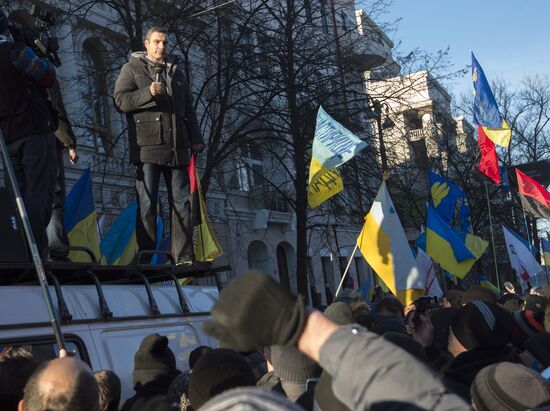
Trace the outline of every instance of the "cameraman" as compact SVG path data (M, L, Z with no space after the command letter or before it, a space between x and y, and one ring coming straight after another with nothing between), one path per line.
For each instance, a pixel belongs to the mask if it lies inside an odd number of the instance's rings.
M55 143L50 113L45 95L45 90L53 87L56 78L54 68L47 60L38 58L34 52L23 44L14 42L10 30L9 20L4 13L0 10L0 127L5 140L18 184L24 200L38 250L42 253L47 246L46 227L50 219L56 175L56 162Z

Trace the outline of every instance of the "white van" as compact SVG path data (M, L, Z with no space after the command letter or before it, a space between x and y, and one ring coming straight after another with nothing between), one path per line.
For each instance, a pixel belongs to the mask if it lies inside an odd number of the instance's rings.
M217 341L203 333L201 326L209 317L211 308L218 297L218 288L211 286L182 286L178 288L173 285L152 285L148 288L143 284L107 285L72 285L50 286L50 291L55 307L59 313L68 349L76 351L78 356L90 365L93 370L110 369L117 373L122 382L121 404L135 393L131 384L134 356L144 336L157 332L169 338L171 348L175 354L178 370L188 369L188 358L190 351L200 345L217 346ZM36 356L41 360L53 358L58 352L41 288L31 285L0 286L0 345L4 347L18 345L31 345Z

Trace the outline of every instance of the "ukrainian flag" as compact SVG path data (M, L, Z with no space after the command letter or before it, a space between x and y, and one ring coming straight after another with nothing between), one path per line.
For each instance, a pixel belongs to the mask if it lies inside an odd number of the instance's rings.
M429 174L429 180L432 203L440 216L448 223L452 222L455 213L456 205L459 199L464 197L464 192L454 184L446 179L430 171Z
M505 119L501 117L495 98L483 70L472 52L472 77L474 88L474 102L473 115L474 123L482 127L488 138L496 144L501 146L508 147L511 139L511 130Z
M426 238L426 253L444 269L453 275L462 278L468 273L477 259L480 258L487 247L488 243L479 237L471 234L466 234L464 242L459 236L442 218L430 204L428 208Z
M420 296L425 294L424 285L402 226L384 182L383 182L369 212L365 218L365 223L357 240L357 244L364 258L395 296L396 295L404 305L410 304Z
M136 225L137 201L135 199L113 222L110 228L104 236L100 245L103 256L102 263L109 265L129 265L133 260L137 252L136 231L135 229Z
M68 234L69 242L71 246L83 246L89 248L98 260L100 256L100 252L97 225L97 214L95 210L95 205L93 197L93 186L89 167L83 173L66 197L65 202L64 224ZM68 258L75 262L89 262L90 258L86 253L71 251Z
M308 202L310 207L314 208L338 193L343 190L343 182L340 174L337 168L345 163L357 155L368 145L327 114L320 105L316 120L316 126L312 149L312 157L310 165L308 184Z

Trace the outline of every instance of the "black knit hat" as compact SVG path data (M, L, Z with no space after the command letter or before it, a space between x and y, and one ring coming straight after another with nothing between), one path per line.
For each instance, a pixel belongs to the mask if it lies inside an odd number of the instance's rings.
M213 349L211 347L202 345L192 350L189 355L189 368L192 370L197 362L203 354Z
M484 368L477 374L470 391L473 403L478 411L515 411L530 409L550 404L550 383L534 371L522 365L508 362L501 362Z
M499 307L495 304L486 303L481 301L474 301L465 305L456 313L451 322L451 328L455 336L458 340L468 351L477 348L496 348L501 347L509 342L512 328L512 315L504 309Z
M520 331L520 334L523 334L523 340L536 334L544 331L544 327L541 321L537 317L533 311L527 310L522 310L513 312L514 326L515 331Z
M240 354L230 349L212 349L202 355L194 366L189 385L189 399L192 407L196 410L213 397L232 388L250 386L255 386L255 379L252 370L244 357Z
M497 304L497 296L490 290L484 287L480 286L473 286L464 292L462 299L462 304L465 305L470 302L478 300L488 303L493 304Z
M336 324L341 326L354 323L354 318L353 313L351 307L347 303L341 302L335 302L328 306L327 308L323 313L326 317Z
M1 10L0 11L0 34L4 33L9 26L10 24L8 19L5 13Z
M541 365L545 368L550 367L550 333L544 333L537 334L529 338L525 343L525 347Z
M319 377L322 371L319 365L314 361L301 352L294 346L277 346L271 346L271 363L274 369L275 375L283 381L286 381L305 384L308 379L311 378Z
M175 377L179 372L176 368L176 363L174 354L168 346L168 338L157 334L152 334L145 337L141 343L139 348L135 355L134 360L133 383L135 385L139 383L143 385L155 379L166 376L171 376Z

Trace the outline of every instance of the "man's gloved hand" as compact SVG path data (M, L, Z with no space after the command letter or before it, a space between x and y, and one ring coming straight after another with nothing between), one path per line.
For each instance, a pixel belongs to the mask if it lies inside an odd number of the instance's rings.
M250 271L235 279L221 292L219 300L211 310L212 320L204 324L203 329L206 333L218 339L225 345L239 351L246 351L272 345L292 345L296 343L303 329L305 318L305 306L302 296L295 297L270 277L258 271Z

